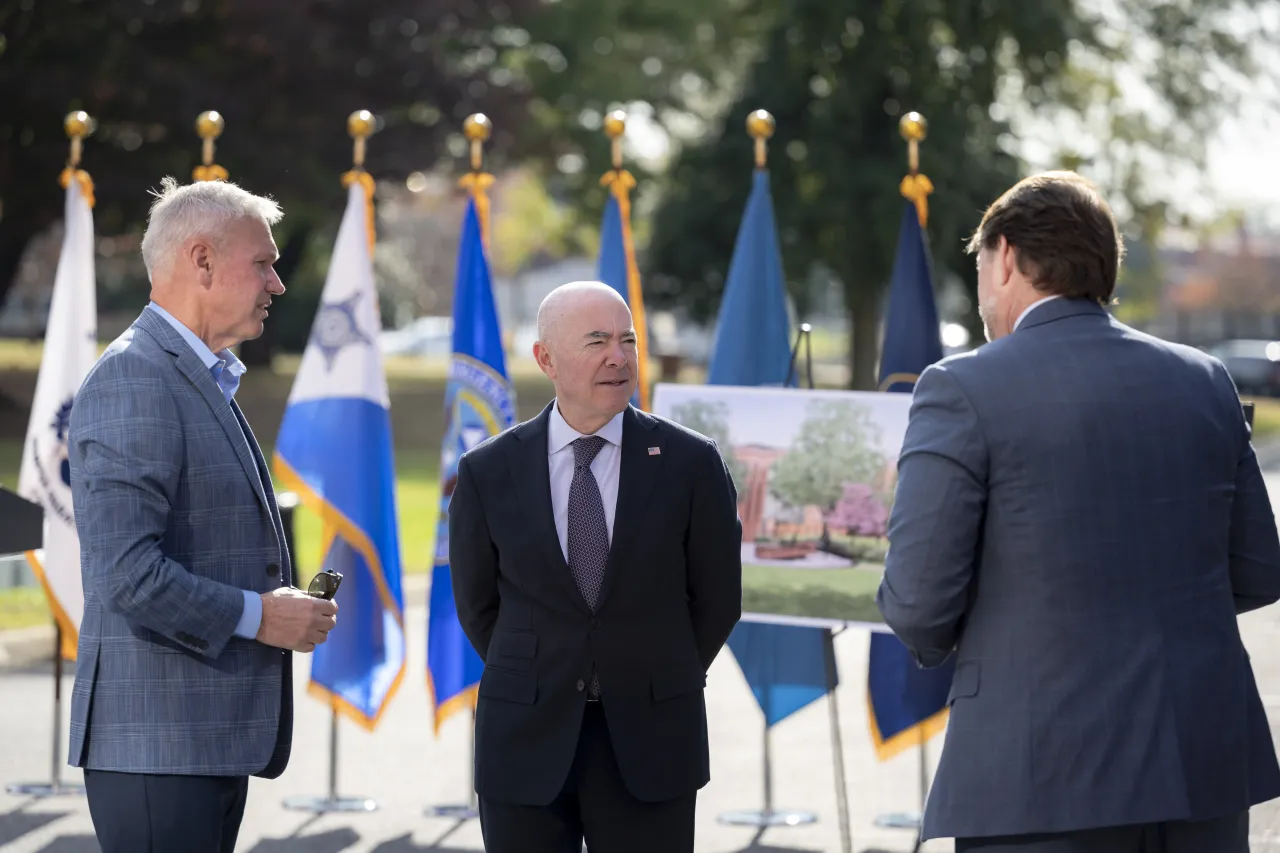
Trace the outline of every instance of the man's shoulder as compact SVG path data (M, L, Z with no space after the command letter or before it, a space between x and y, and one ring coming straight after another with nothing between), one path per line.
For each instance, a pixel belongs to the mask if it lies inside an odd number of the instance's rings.
M666 417L652 413L635 410L637 416L642 423L646 423L661 434L665 440L677 447L686 447L693 450L714 445L714 440L707 436Z
M165 369L164 351L149 334L135 326L131 326L107 346L90 369L80 387L80 393L103 391L114 393L121 386L127 387L133 383L165 379Z
M484 439L467 450L462 455L469 465L486 465L499 460L504 460L509 447L515 442L528 439L537 426L538 416L509 426L497 433Z

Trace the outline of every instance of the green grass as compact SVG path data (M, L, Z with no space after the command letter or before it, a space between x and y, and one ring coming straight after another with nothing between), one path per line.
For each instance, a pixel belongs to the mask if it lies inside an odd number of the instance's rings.
M1256 398L1244 398L1255 403L1254 422L1254 439L1267 439L1280 437L1280 399L1268 398Z
M874 622L884 621L873 599L882 574L882 568L863 568L809 569L794 567L747 564L743 568L743 611L750 612Z
M40 586L0 589L0 630L25 628L52 624L52 618Z

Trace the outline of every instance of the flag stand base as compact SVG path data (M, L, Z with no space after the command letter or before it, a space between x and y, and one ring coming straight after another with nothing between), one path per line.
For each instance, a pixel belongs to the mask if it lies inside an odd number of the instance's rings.
M922 817L919 813L907 812L905 813L893 813L877 816L874 822L876 826L883 828L906 829L916 830L921 829Z
M453 819L461 821L476 819L479 815L478 810L469 805L443 805L431 807L424 811L427 816Z
M313 814L366 812L372 812L378 809L378 803L373 799L362 797L341 797L337 795L337 746L338 714L335 704L332 711L330 746L329 779L329 792L327 796L298 796L284 799L282 804L285 809L309 812Z
M17 796L27 796L37 798L44 798L62 796L83 796L86 792L82 785L57 782L51 783L20 783L8 785L6 789L6 793Z
M794 826L816 823L818 819L816 815L810 812L792 811L757 810L728 811L717 816L717 821L723 824L761 827Z

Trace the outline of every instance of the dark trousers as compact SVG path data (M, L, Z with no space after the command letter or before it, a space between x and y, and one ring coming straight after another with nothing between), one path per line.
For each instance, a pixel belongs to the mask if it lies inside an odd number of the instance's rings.
M692 853L694 847L694 821L696 792L673 800L653 803L639 801L628 792L619 771L600 703L588 701L575 758L563 791L549 806L539 807L497 802L481 797L478 804L486 853L581 853L584 840L590 853Z
M102 853L171 853L233 853L246 802L248 777L181 776L122 773L86 769L83 774L90 813Z
M1245 811L1217 819L1195 822L1177 822L1104 828L1066 833L964 839L956 838L955 853L1077 853L1249 853L1249 812Z

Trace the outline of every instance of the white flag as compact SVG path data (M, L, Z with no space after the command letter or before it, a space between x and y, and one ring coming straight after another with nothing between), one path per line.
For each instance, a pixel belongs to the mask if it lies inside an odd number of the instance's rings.
M73 398L97 358L94 228L89 198L90 188L73 179L68 182L65 205L65 234L57 269L44 342L43 351L20 468L19 494L41 505L44 511L43 552L27 552L27 558L40 579L62 634L62 646L65 657L74 658L84 604L80 565L80 547L73 514L67 444L69 419Z

